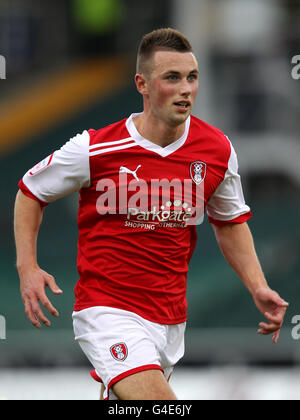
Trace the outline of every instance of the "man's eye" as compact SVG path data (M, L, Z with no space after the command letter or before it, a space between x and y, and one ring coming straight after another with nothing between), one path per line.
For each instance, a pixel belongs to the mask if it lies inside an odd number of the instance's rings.
M177 80L178 77L174 75L169 75L168 78L168 80L173 80L171 81L176 80Z

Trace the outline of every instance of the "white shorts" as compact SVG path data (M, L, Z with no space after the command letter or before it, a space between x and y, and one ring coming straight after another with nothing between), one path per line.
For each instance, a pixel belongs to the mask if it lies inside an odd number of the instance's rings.
M167 380L173 370L174 365L184 356L184 335L186 323L171 325L164 325L148 321L134 313L119 309L107 307L93 307L72 313L75 337L83 351L95 369L91 374L96 381L103 382L105 388L104 399L117 399L111 388L116 383L120 380L135 373L146 370L155 369L162 370Z

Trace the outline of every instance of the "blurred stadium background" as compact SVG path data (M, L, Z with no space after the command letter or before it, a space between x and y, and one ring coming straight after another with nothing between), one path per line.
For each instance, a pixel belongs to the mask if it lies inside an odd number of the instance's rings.
M142 102L134 86L135 57L138 43L144 33L163 26L173 26L180 30L191 40L200 64L200 91L194 114L225 132L231 139L238 153L246 200L253 210L254 217L249 223L254 235L257 250L270 285L290 303L279 343L274 347L270 338L256 335L258 322L262 320L247 291L222 257L208 222L199 227L199 241L191 266L188 281L189 317L186 341L186 354L173 378L173 385L180 399L298 399L300 392L299 361L300 357L299 342L292 338L292 317L300 312L299 291L300 251L300 138L300 80L292 79L292 57L300 54L300 0L292 0L100 0L0 0L0 54L6 58L6 79L0 80L0 186L1 200L0 237L0 314L6 318L6 340L0 340L0 398L15 399L98 399L98 387L88 378L89 365L74 340L72 327L73 289L77 280L76 263L77 231L76 227L77 195L70 196L48 207L39 238L38 253L40 266L55 276L64 293L62 297L50 297L61 314L50 330L35 331L26 320L19 292L13 235L13 208L18 182L26 170L66 142L71 137L87 128L99 128L141 110Z

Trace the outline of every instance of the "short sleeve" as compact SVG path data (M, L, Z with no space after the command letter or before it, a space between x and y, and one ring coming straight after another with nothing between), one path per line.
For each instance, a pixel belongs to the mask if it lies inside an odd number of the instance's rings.
M90 136L88 131L85 131L72 138L60 149L48 156L27 172L19 183L19 187L24 194L38 201L44 206L56 200L90 185L89 150L89 146Z
M221 226L230 223L241 223L245 222L252 217L252 215L249 207L245 202L240 176L238 172L238 162L236 153L231 143L231 154L228 163L228 167L223 180L209 200L207 204L207 213L209 222Z

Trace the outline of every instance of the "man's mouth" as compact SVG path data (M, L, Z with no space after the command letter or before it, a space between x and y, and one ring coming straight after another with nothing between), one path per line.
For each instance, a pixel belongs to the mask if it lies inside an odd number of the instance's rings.
M191 104L190 101L178 101L180 102L175 102L174 104L175 106L180 108L184 110L185 109L186 109L190 108Z

